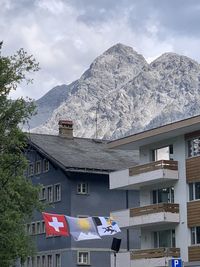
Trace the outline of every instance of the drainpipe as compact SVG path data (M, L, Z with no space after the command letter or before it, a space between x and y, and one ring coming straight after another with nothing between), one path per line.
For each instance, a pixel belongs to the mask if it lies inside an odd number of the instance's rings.
M126 209L130 208L129 207L129 192L130 191L126 190ZM127 251L131 250L130 249L129 233L129 229L125 230L127 231Z

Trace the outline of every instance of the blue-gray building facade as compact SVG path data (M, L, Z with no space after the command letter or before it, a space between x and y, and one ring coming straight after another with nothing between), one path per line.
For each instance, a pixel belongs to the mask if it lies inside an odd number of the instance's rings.
M65 138L58 136L31 134L29 137L29 145L26 152L26 155L29 161L29 166L27 172L27 177L36 185L41 185L40 201L49 204L45 211L50 213L63 214L75 217L96 216L109 216L110 212L131 207L139 206L139 194L137 191L109 190L109 172L121 168L124 164L123 158L125 154L121 155L116 152L110 152L106 150L106 143L90 139L76 138ZM139 248L140 244L139 233L135 230L129 230L128 235L126 229L114 236L108 236L98 240L74 241L72 237L61 237L57 236L51 237L46 237L44 223L41 213L35 211L32 221L27 224L27 231L32 237L36 246L36 253L34 257L28 257L24 267L73 267L77 266L110 267L110 259L112 239L115 237L122 239L121 250ZM126 159L130 158L126 166L135 164L136 155L129 154Z

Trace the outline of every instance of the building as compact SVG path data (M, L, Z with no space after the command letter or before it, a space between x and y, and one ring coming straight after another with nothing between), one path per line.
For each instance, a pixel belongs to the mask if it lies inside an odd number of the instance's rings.
M128 251L117 254L117 266L143 267L146 266L150 267L167 266L170 259L180 257L184 262L184 266L200 266L200 116L190 118L123 138L109 143L108 147L114 149L134 150L139 148L140 164L137 166L110 173L110 188L127 190L134 189L140 190L140 207L125 209L122 211L115 211L112 213L122 228L127 229L141 229L141 249Z
M51 135L33 134L28 134L28 146L26 151L26 155L29 160L29 164L27 172L28 179L31 179L34 184L41 184L40 200L50 204L45 212L64 214L75 217L94 216L109 216L112 210L123 209L129 205L138 206L138 192L133 190L129 192L124 190L112 191L109 190L109 172L126 167L130 165L134 165L138 157L137 153L110 150L106 148L107 142L105 141L73 137L73 122L63 120L59 122L59 135L55 136ZM46 238L44 226L44 222L40 213L35 212L33 219L27 226L27 231L32 236L36 243L37 253L34 257L29 257L25 263L25 267L69 267L88 265L94 267L110 267L110 258L112 237L105 237L100 240L96 240L75 242L71 237L50 237ZM125 230L117 236L122 239L122 249L127 248L127 232ZM134 241L128 244L131 248L139 247L139 238L136 231L133 231L136 237Z

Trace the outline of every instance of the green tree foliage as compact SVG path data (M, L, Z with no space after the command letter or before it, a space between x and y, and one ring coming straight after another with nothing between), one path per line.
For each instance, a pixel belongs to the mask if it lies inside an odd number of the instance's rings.
M22 48L12 56L2 56L2 43L0 43L0 267L10 267L19 257L23 260L33 252L33 246L26 232L25 227L25 223L31 216L34 209L38 209L40 205L38 198L38 189L29 181L24 177L24 173L27 166L27 162L23 152L26 145L26 136L22 131L19 126L26 122L34 112L34 108L32 103L20 98L14 101L10 99L9 95L11 91L16 89L18 85L24 82L32 82L27 78L27 74L34 72L38 70L38 64L33 57L28 55Z

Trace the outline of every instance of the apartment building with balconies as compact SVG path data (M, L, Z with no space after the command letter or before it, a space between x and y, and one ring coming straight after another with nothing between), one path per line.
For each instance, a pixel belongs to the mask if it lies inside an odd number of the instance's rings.
M114 149L135 150L139 149L140 161L139 165L114 172L109 175L111 190L131 190L136 189L140 191L140 206L123 210L112 211L112 216L117 220L120 227L124 229L140 229L141 248L117 254L117 266L138 267L142 267L146 266L150 267L167 266L170 259L175 258L181 258L184 262L184 266L200 266L200 115L192 118L187 119L112 141L108 145L109 148ZM130 235L129 240L134 239L134 236Z

